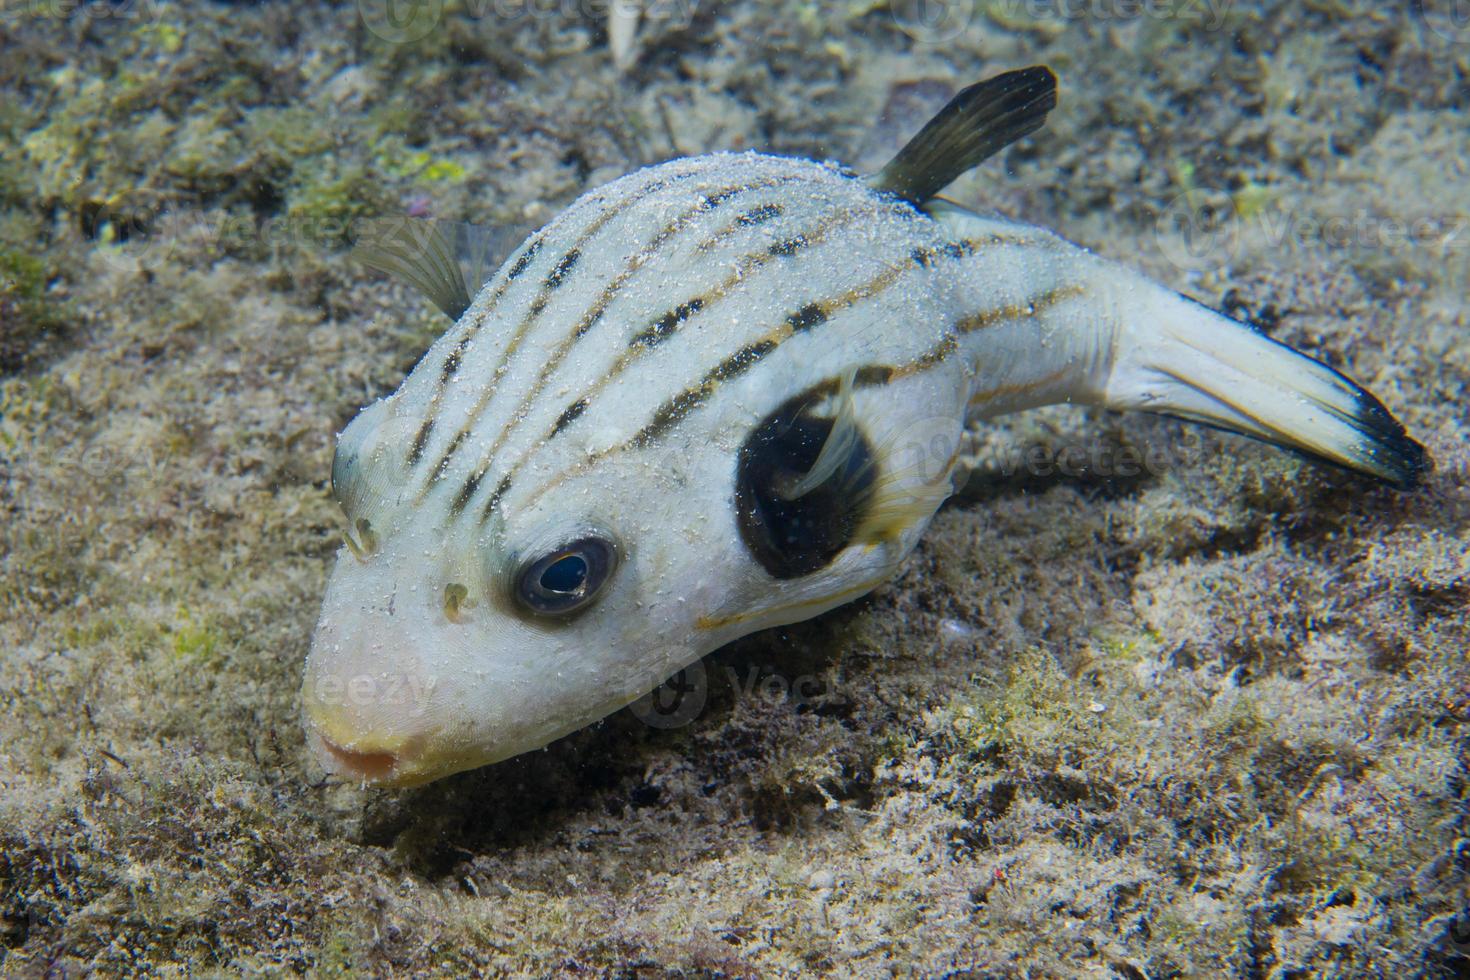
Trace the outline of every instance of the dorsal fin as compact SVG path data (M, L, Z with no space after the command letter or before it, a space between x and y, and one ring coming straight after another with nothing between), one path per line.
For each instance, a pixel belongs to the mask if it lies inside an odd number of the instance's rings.
M369 222L352 251L352 257L368 267L393 275L417 289L453 320L458 320L501 257L504 236L493 227L418 218L403 217Z
M1045 66L1034 66L1007 72L963 89L936 115L868 182L876 189L888 191L920 207L951 182L1009 144L1039 129L1056 103L1056 76Z

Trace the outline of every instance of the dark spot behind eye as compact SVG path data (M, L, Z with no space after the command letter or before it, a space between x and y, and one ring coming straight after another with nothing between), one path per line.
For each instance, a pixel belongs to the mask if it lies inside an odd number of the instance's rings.
M798 498L787 499L791 488L812 469L833 426L833 420L812 414L811 407L819 399L810 391L787 401L751 432L738 456L735 495L737 522L744 543L758 563L776 579L788 579L810 574L827 566L847 546L874 500L876 477L871 448L865 436L856 439L848 459L825 482Z

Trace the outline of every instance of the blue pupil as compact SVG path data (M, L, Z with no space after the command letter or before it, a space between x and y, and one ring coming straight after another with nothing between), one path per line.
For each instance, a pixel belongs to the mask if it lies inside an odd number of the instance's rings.
M554 593L571 594L577 592L587 578L588 568L586 561L578 555L566 555L547 567L540 577L540 584L543 589Z

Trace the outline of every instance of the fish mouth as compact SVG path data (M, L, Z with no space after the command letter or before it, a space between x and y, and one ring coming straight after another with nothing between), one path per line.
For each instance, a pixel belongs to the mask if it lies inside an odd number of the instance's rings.
M354 748L342 745L332 740L312 725L308 735L318 759L332 775L354 779L363 783L392 783L404 777L404 753L378 748Z

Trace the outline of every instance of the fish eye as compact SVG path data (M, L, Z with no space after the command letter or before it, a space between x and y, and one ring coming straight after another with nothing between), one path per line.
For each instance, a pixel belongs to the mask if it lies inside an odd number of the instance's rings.
M515 597L534 614L552 616L563 616L579 611L593 602L617 566L617 551L612 542L602 536L588 535L559 547L524 566L516 578Z

